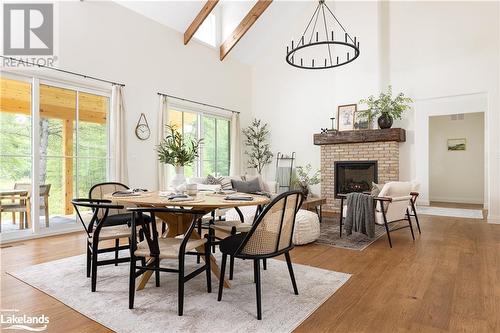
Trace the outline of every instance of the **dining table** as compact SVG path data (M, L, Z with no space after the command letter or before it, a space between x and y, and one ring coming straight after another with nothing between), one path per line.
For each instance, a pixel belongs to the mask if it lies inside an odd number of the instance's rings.
M210 214L218 209L225 209L236 208L246 206L257 206L258 210L271 201L267 196L251 194L234 193L230 196L241 195L253 197L251 201L243 200L227 200L228 194L223 194L199 191L196 195L190 196L189 200L181 201L170 200L166 193L155 191L157 192L141 192L128 196L118 196L111 194L104 196L105 199L109 199L115 203L128 207L132 206L141 207L170 207L190 209L195 209ZM184 234L192 223L192 217L188 214L162 213L157 213L154 215L164 221L168 227L162 237L175 237ZM220 269L212 253L210 257L212 273L220 280ZM142 278L136 290L142 290L149 280L153 272L148 271L143 274ZM200 239L201 237L197 230L193 230L191 237L195 239ZM224 278L224 286L230 289L230 284L228 280ZM204 247L201 246L196 249L198 253L204 253ZM149 261L153 260L150 257Z

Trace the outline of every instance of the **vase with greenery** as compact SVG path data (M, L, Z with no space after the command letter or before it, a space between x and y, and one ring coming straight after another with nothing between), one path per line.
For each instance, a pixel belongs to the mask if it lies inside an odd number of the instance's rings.
M362 99L359 103L368 105L368 109L365 111L360 111L361 115L370 119L378 117L377 121L380 128L382 129L391 128L394 119L401 119L404 112L410 108L410 104L414 101L410 98L405 96L404 93L399 93L397 96L393 97L392 86L388 86L387 92L381 92L377 99L372 95L366 99Z
M185 182L184 170L184 166L192 165L195 160L199 155L199 148L203 139L199 140L183 136L181 132L176 129L176 126L167 125L166 137L161 141L157 148L158 157L160 162L166 164L174 166L175 170L175 175L171 182L171 186L176 187Z
M248 167L256 169L260 176L264 167L272 162L273 154L270 149L270 146L267 140L269 135L268 125L255 118L252 123L247 128L242 131L245 137L245 144L248 149L244 152L248 157Z
M308 164L304 167L299 165L296 169L292 182L293 187L297 189L301 190L306 200L310 192L310 186L316 185L320 183L320 169L313 173L311 164Z

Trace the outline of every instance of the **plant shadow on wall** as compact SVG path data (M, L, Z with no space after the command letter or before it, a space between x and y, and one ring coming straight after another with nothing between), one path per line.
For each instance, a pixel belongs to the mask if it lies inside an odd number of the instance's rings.
M177 130L176 126L166 125L167 131L167 135L160 143L157 147L158 158L161 163L174 166L175 170L175 175L170 184L175 187L185 183L184 166L191 166L199 155L199 149L204 139L199 139L199 140L188 137L184 137L181 132Z
M307 164L305 167L301 166L298 166L292 180L292 184L294 188L301 190L304 195L304 199L308 199L307 198L310 192L310 187L319 184L321 180L321 172L322 171L318 170L312 174L312 168L311 164Z
M359 103L368 105L368 109L363 111L359 111L360 115L369 119L373 119L378 116L377 123L378 121L379 128L384 129L391 128L393 124L393 119L401 119L403 114L406 110L410 109L410 105L414 101L410 98L405 96L402 92L393 98L392 87L389 85L386 92L381 92L378 98L372 95L365 99L361 99Z
M247 163L249 168L253 168L256 169L258 174L262 176L262 171L264 167L272 162L273 154L270 149L270 146L267 140L270 132L268 129L268 124L264 123L258 119L254 119L252 123L242 131L245 137L245 144L248 149L244 151L248 158Z

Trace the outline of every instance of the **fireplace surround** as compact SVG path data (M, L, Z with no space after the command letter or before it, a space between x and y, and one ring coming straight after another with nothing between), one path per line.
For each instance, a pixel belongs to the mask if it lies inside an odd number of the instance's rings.
M326 197L326 203L324 207L325 214L338 212L340 208L340 200L336 199L338 192L336 181L335 162L360 162L364 163L376 161L376 182L380 184L385 184L386 182L399 180L399 154L400 144L406 140L406 134L404 129L396 128L387 129L346 131L340 132L337 131L314 135L314 144L320 146L321 154L321 168L322 172L321 183L321 196ZM364 182L359 180L350 185L360 190L361 184L354 183ZM368 179L364 181L368 184Z

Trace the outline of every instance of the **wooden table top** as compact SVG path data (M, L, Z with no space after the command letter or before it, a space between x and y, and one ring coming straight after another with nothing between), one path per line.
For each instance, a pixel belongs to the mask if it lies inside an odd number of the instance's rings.
M169 200L164 196L160 196L158 192L149 192L145 193L142 193L138 196L117 197L110 194L104 197L118 204L130 204L139 206L168 207L191 207L197 209L206 209L229 208L248 206L264 205L269 203L270 199L264 196L236 193L239 195L251 196L255 199L251 201L242 201L226 200L224 199L227 195L199 192L196 196L193 197L193 201L183 201L177 202Z

